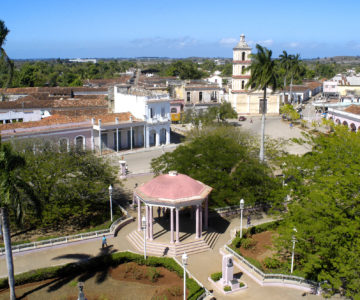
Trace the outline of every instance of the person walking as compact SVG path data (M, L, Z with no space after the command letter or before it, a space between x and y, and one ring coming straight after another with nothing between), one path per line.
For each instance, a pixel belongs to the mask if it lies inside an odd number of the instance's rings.
M105 236L106 235L103 235L102 242L102 248L107 247L108 247L107 240Z
M248 215L247 220L247 227L250 227L251 223L251 219L250 215Z

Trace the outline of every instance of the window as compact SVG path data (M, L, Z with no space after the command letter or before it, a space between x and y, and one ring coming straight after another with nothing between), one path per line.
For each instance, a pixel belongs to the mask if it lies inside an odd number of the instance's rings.
M175 108L171 108L171 113L177 113L177 109Z
M243 65L241 70L243 75L245 72L245 66L244 67Z
M75 139L75 144L76 150L83 150L84 148L84 137L82 136L77 136Z
M153 112L153 108L150 108L149 110L150 118L153 118L154 116Z
M7 124L10 123L10 120L5 120L6 125Z
M61 139L60 138L59 144L60 152L67 152L68 150L68 140L65 138Z
M203 97L203 96L202 92L199 92L199 102L201 102Z
M4 121L2 120L0 120L0 124L3 124Z
M211 99L212 101L216 101L217 99L217 95L216 91L213 91L211 94Z
M190 92L187 92L187 102L190 102Z
M241 89L244 90L245 86L245 81L243 80L241 84Z
M245 59L245 52L242 52L242 61L246 60Z
M23 122L23 118L19 118L18 121L19 122Z

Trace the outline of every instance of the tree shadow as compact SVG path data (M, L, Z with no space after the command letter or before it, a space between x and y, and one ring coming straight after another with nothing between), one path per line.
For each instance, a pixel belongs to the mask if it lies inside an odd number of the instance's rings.
M109 245L109 246L99 249L99 253L95 256L79 253L67 254L55 257L53 260L68 259L76 259L77 262L66 265L69 267L63 267L69 271L59 271L59 277L52 280L30 290L26 292L22 295L17 298L19 299L25 299L29 295L44 288L47 288L47 292L51 293L72 282L73 281L81 282L85 282L91 278L95 277L95 281L98 285L103 282L108 278L109 272L113 264L111 255L119 250L113 248L113 245ZM92 259L96 260L92 265L84 266L84 261L89 261ZM66 275L62 276L61 273L65 273Z

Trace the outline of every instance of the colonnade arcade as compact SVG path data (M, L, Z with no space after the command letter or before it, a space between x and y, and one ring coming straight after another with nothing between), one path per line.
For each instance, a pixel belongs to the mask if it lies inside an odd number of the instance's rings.
M153 226L154 218L154 208L160 208L163 212L163 209L170 210L170 242L171 244L180 242L179 232L179 228L180 220L179 211L183 208L190 206L195 208L195 238L198 239L202 237L202 231L208 229L208 197L190 205L186 204L179 204L175 206L160 204L162 203L148 203L142 199L135 192L134 197L137 206L138 218L138 226L137 230L140 231L142 230L142 226L141 203L144 203L146 226L146 239L153 240L154 238Z
M180 211L186 208L190 207L192 213L195 209L195 239L200 239L202 236L202 231L208 229L208 196L212 188L184 174L178 174L175 170L167 174L161 175L136 188L134 192L134 204L137 204L138 214L138 231L142 230L142 217L141 212L142 202L144 205L144 213L146 221L146 238L150 240L154 239L153 225L154 219L154 206L158 212L158 216L160 216L159 211L167 211L169 216L170 240L171 244L180 242L179 232L180 228L180 222L185 220L180 220ZM185 221L189 224L189 220Z

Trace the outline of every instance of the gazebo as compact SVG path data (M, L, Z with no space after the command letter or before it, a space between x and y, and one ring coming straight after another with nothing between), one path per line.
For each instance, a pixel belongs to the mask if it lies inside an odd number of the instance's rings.
M144 204L146 223L146 239L150 242L154 240L153 224L154 222L153 207L159 208L163 211L170 211L170 216L169 220L170 233L169 248L175 247L181 243L179 236L179 230L180 218L179 213L180 209L187 207L196 207L195 230L195 238L192 238L192 241L201 241L203 229L208 230L208 196L212 188L201 182L193 179L186 175L177 173L176 171L172 171L167 174L158 176L147 182L141 185L134 190L134 201L137 205L138 215L138 224L137 232L142 230L141 218L142 220L141 211L142 203Z

